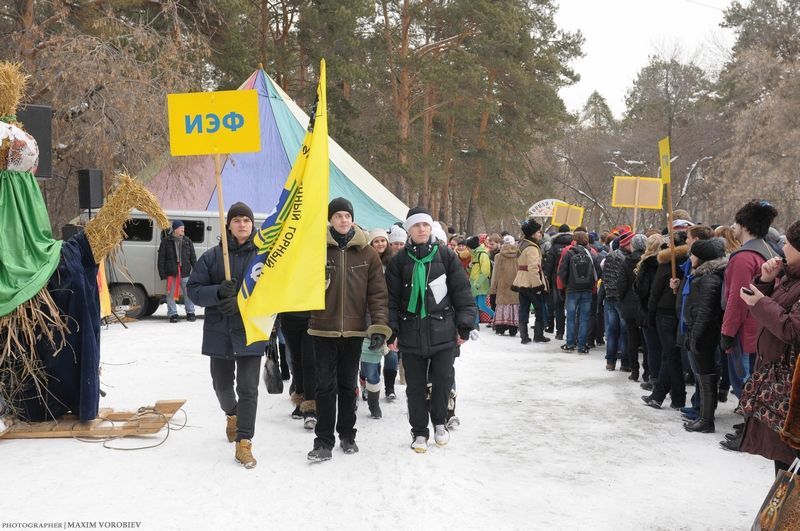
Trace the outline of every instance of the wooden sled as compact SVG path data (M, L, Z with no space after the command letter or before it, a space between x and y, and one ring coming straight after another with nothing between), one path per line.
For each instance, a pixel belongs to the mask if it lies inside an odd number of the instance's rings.
M164 400L156 402L155 406L145 406L136 411L116 411L111 408L101 408L98 413L98 417L88 422L81 422L73 415L66 415L57 420L34 423L30 423L17 420L0 435L0 439L65 438L111 438L154 434L160 431L183 405L187 400Z

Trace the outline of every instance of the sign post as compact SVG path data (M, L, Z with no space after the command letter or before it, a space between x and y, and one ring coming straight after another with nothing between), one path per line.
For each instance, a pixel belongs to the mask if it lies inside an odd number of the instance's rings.
M662 183L666 187L667 193L668 219L668 229L669 245L671 257L671 268L672 278L677 278L677 271L674 240L673 217L673 206L671 184L671 157L669 137L665 137L659 141L660 174ZM677 289L672 290L677 294Z
M225 234L225 223L223 193L221 178L222 165L221 154L251 152L258 152L261 148L258 103L258 95L256 90L238 90L232 91L206 92L168 95L168 109L171 156L213 155L215 171L225 278L231 278L227 238Z

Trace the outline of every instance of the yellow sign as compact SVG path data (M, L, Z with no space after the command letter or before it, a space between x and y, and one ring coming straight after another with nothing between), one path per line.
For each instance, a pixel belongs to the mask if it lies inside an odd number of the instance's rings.
M665 137L659 141L659 150L661 174L661 179L663 184L670 184L671 180L671 159L669 137Z
M559 225L566 224L573 230L582 224L582 221L584 213L584 208L561 202L557 202L554 207L551 223L553 225Z
M663 185L662 180L658 178L615 176L612 197L612 207L623 208L662 209Z
M168 109L171 155L176 156L257 152L261 149L258 104L258 95L256 90L236 90L232 91L206 92L168 95Z

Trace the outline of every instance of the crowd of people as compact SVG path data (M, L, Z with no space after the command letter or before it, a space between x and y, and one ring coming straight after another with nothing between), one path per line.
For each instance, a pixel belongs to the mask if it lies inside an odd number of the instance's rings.
M518 338L522 344L558 341L560 352L586 355L593 349L605 350L605 370L625 372L646 391L642 405L661 410L668 395L670 408L679 411L689 432L714 433L716 408L733 394L735 412L743 418L720 443L724 449L758 454L774 461L776 470L787 468L794 458L795 427L786 423L790 385L777 385L759 376L780 366L791 373L800 332L800 222L789 225L784 235L771 226L779 212L765 200L748 201L726 225L695 223L687 211L675 210L671 227L636 233L626 224L601 233L563 225L545 232L536 218L521 222L519 233L457 235L419 206L411 209L404 223L369 230L356 225L352 203L341 197L329 203L325 310L280 314L277 325L287 353L285 379L291 377L292 416L316 434L308 460L331 460L337 433L343 454L356 454L356 409L364 401L372 419L382 419L381 401L397 401L396 379L405 384L413 451L425 453L432 426L435 444L445 446L459 421L456 411L455 363L461 345L481 329ZM220 247L207 251L193 266L187 287L190 300L205 308L203 353L210 356L213 387L227 417L226 436L236 444L236 459L248 468L256 465L252 452L262 342L246 347L236 297L244 270L253 253L253 214L240 202L227 213L233 280L224 280ZM687 387L694 390L687 402Z

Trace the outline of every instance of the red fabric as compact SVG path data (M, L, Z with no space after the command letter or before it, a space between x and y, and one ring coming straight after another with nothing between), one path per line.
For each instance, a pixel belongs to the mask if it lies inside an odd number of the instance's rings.
M180 296L181 282L181 265L179 260L178 265L178 271L177 275L167 277L167 294L168 296L172 293L174 284L174 299L176 302L179 301Z
M757 349L757 341L759 329L758 321L751 315L748 307L740 296L740 289L750 285L755 277L760 275L761 267L765 260L760 254L750 251L743 251L734 255L729 262L724 275L725 283L724 297L727 301L722 326L722 334L732 337L739 336L745 353L755 353Z

